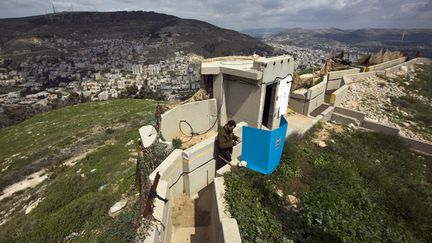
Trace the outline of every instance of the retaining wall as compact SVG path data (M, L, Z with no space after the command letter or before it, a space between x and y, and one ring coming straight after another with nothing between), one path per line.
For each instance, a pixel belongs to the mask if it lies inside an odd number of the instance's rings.
M180 120L186 120L192 126L195 132L201 132L206 131L213 125L214 125L217 118L217 108L216 99L210 99L177 106L161 115L161 120L160 129L162 137L167 141L171 141L173 139L177 137L181 137L182 134L179 128ZM181 128L184 133L189 134L192 132L189 126L185 123L181 123ZM212 131L217 129L217 125L212 127Z
M347 75L360 73L360 68L354 68L352 69L344 70L329 72L326 77L327 77L328 82L327 80L326 92L330 92L339 88L343 85L344 85L343 78L343 76Z
M400 64L395 66L391 67L385 69L385 73L386 75L394 73L402 70L404 66L407 70L405 71L415 71L414 69L414 65L417 64L423 63L426 64L431 62L430 59L426 58L415 58L411 60Z
M302 89L296 90L291 93L289 104L289 108L301 114L307 115L320 106L324 103L325 92L327 84L327 80L325 78L322 82L308 89Z
M400 64L406 61L406 57L402 57L397 59L391 60L386 62L371 66L365 67L365 72L374 71L383 70L387 68L392 67L396 65Z

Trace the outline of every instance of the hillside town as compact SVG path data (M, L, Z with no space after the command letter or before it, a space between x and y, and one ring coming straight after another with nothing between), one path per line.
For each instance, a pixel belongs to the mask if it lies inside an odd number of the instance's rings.
M154 63L148 63L146 57L149 53L142 43L135 41L127 41L119 39L109 40L75 41L60 39L54 41L42 40L39 44L45 47L57 48L58 53L54 55L37 55L29 57L20 63L15 63L10 59L0 59L0 106L30 106L34 108L39 108L55 105L60 102L67 103L73 103L76 98L78 102L89 101L101 101L134 95L140 92L146 95L152 95L158 93L160 99L180 99L199 89L199 76L197 68L193 61L195 57L187 54L183 51L178 51L162 60ZM168 37L154 44L153 48L162 48L170 46L172 42ZM130 92L125 92L129 86L135 88ZM82 44L87 47L76 49L74 48ZM24 52L31 52L25 49ZM0 112L4 112L3 108Z

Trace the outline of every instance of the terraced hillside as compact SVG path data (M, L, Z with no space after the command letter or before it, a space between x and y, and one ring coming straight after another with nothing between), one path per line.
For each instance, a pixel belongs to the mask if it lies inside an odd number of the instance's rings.
M115 100L106 102L81 104L41 114L16 125L0 130L0 187L3 192L0 196L0 241L5 242L23 241L28 242L62 242L67 236L85 241L102 240L124 241L133 239L134 234L132 225L135 211L134 206L137 191L133 189L134 183L136 148L139 127L152 122L154 109L156 102L147 100ZM128 198L128 208L120 215L114 218L108 215L109 208L116 202Z

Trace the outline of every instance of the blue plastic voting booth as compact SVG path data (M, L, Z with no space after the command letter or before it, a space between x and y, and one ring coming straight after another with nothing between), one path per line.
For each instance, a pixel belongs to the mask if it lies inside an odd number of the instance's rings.
M242 160L247 162L247 168L265 174L271 174L276 168L279 165L284 146L285 138L288 126L288 123L282 115L279 128L272 130L264 130L247 126L242 128L243 139L242 140Z

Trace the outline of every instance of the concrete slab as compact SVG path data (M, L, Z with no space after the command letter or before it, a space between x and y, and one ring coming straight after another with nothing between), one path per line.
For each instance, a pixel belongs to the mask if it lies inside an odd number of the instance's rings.
M204 188L213 182L215 175L215 173L216 161L213 159L206 164L192 172L184 176L184 185L186 193L190 198L196 198L198 194L197 193Z
M223 219L221 222L222 226L223 242L228 243L241 243L241 237L239 231L238 225L236 219L231 218L229 219Z
M286 119L288 123L288 126L287 137L292 134L295 133L301 133L304 129L306 127L310 125L314 124L314 119L313 117L309 117L301 114L295 113L297 114L292 114L288 116L286 116Z
M154 142L155 141L157 136L157 132L155 128L154 127L150 125L148 125L141 127L139 130L140 137L141 139L142 145L146 148L150 147Z

